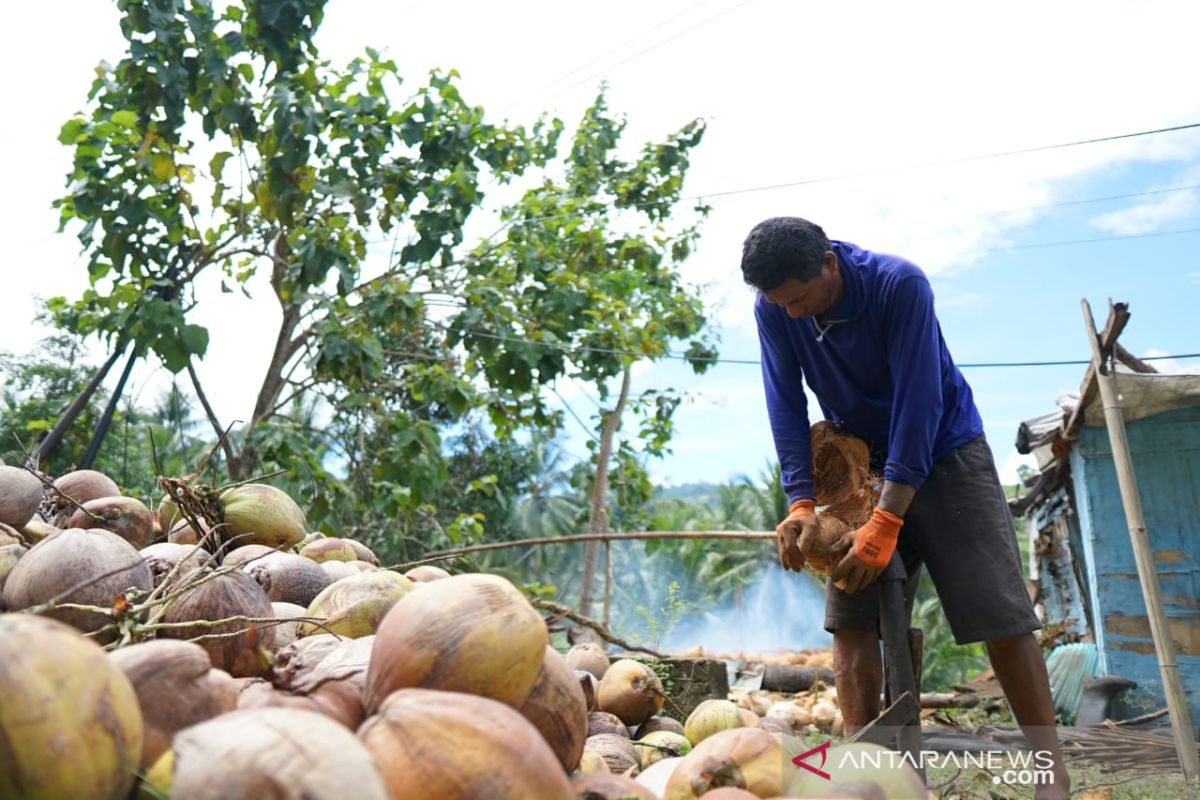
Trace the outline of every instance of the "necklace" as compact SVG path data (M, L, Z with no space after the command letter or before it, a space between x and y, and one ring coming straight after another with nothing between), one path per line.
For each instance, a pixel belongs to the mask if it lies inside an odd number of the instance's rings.
M837 324L838 320L832 320L828 322L823 326L822 325L815 316L810 318L812 320L814 327L818 334L815 342L822 343L825 336L832 328L833 326Z

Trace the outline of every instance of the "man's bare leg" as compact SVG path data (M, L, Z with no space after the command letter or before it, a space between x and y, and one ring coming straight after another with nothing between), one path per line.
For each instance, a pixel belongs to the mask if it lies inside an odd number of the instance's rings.
M985 642L993 670L1003 689L1009 704L1033 751L1049 751L1055 761L1053 786L1038 786L1034 796L1039 800L1056 800L1069 798L1070 782L1055 728L1055 719L1047 672L1039 645L1032 633L1016 637Z
M880 696L882 684L882 659L877 631L839 630L834 632L833 657L833 668L839 704L845 725L845 735L849 736L875 719L880 713Z

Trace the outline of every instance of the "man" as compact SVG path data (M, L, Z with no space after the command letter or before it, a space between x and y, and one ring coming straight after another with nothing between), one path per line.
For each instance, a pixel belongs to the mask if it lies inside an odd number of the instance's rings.
M798 570L805 564L801 551L816 529L805 380L817 398L825 418L867 442L885 484L871 518L853 534L849 552L833 569L826 590L825 628L834 635L834 669L839 699L848 730L860 728L879 715L882 668L878 637L878 578L897 547L909 575L904 594L910 615L921 566L927 566L958 643L984 641L993 669L1033 749L1054 753L1056 785L1038 788L1037 798L1067 798L1069 783L1059 750L1046 668L1032 631L1040 627L1026 590L1012 521L969 385L951 359L937 321L930 284L920 268L899 257L866 251L850 243L829 240L819 226L798 217L779 217L760 222L745 240L741 265L745 281L759 291L755 306L769 418L791 511L777 529L779 558L785 569Z

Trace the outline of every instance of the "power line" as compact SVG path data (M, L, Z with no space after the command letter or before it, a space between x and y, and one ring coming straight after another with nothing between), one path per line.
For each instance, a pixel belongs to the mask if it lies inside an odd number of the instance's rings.
M615 47L591 59L532 92L500 109L501 114L510 109L521 104L534 95L542 92L552 87L592 65L636 42L700 7L707 4L713 0L699 0L701 1L688 7Z
M491 333L470 329L458 329L459 335L470 335L494 340L524 344L572 352L591 352L605 354L644 357L648 354L635 351L537 340ZM960 368L999 368L1089 365L1091 360L1079 360L979 362L956 364ZM669 359L703 363L761 366L761 361L756 359L743 359L712 357L690 357L682 353L669 352L660 357ZM1140 357L1142 361L1200 358L1200 353L1186 353L1182 354Z

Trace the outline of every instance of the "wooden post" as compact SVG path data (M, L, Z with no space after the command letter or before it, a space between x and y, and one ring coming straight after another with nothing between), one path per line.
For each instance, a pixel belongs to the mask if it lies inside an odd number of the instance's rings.
M1089 304L1084 298L1082 304L1085 322L1093 353L1093 365L1099 388L1123 505L1151 630L1180 763L1185 779L1191 781L1200 776L1200 767L1190 715L1179 672L1163 602L1160 584L1145 522L1117 390L1115 375L1105 365L1107 354L1103 352Z

